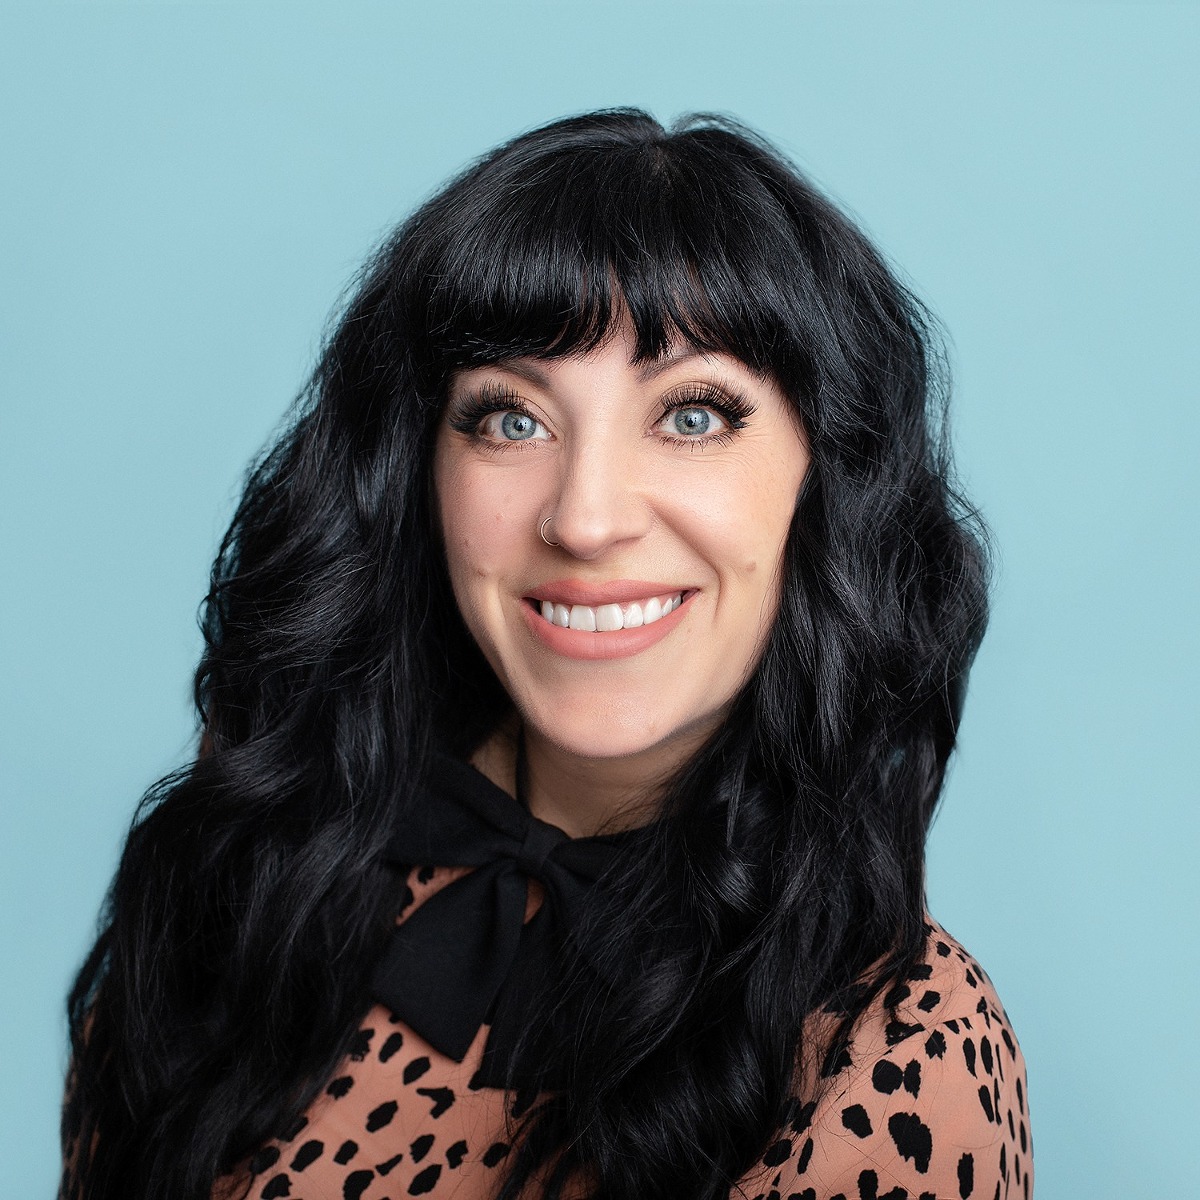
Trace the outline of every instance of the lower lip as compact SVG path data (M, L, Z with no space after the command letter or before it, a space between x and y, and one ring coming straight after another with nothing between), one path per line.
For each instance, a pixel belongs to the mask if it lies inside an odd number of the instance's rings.
M572 658L586 660L603 660L629 657L640 653L666 637L686 616L691 599L696 592L685 593L682 602L669 613L650 624L635 628L604 632L592 632L561 627L546 620L529 601L522 599L520 605L526 623L536 638L554 652Z

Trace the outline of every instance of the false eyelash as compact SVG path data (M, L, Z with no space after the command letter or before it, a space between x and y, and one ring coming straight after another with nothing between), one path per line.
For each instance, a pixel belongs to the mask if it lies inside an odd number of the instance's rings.
M490 413L516 411L533 419L538 420L515 390L502 383L486 382L477 391L466 397L449 418L449 425L458 432L468 435L474 435L480 422Z
M740 394L729 392L715 385L689 383L666 395L661 401L656 422L660 421L670 412L683 408L698 407L710 408L719 413L733 431L742 428L756 410L756 406ZM689 441L702 441L705 439L685 439Z

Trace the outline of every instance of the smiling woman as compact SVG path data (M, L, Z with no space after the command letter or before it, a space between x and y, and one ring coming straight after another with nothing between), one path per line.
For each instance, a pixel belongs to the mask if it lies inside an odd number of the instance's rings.
M626 316L599 348L548 362L514 360L454 373L435 451L434 479L454 597L476 643L519 712L531 769L530 811L577 833L585 813L599 823L615 809L614 787L672 773L712 735L754 669L778 607L783 550L810 457L792 407L777 385L728 354L677 353L656 362L653 372L637 364L636 336ZM582 761L589 769L565 790L555 782ZM618 779L609 780L605 762L620 762Z
M936 353L922 310L860 233L770 146L729 120L691 117L669 130L635 110L563 120L519 137L473 164L409 218L370 263L284 433L256 465L213 570L196 691L201 753L146 796L114 882L104 928L70 996L73 1057L64 1118L63 1199L456 1196L463 1200L986 1197L1031 1195L1032 1147L1021 1049L986 974L925 908L924 850L986 614L985 561L978 522L952 489Z

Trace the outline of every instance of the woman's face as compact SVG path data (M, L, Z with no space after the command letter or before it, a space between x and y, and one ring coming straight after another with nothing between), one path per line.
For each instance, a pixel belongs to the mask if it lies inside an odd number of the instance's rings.
M625 327L594 352L551 361L524 358L455 373L434 451L435 484L452 586L464 621L522 716L544 739L585 759L630 756L702 737L718 723L756 663L775 615L785 539L811 455L781 389L729 355L699 353L682 344L661 360L632 366L633 334Z

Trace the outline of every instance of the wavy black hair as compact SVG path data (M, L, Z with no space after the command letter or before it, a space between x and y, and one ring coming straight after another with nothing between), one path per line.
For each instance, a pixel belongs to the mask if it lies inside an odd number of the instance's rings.
M954 488L945 433L946 371L932 319L854 224L773 147L730 119L695 115L666 128L640 110L609 110L566 119L522 135L476 161L418 209L377 251L357 282L283 431L253 467L212 571L195 685L203 752L143 798L107 901L99 935L69 997L73 1060L64 1118L63 1197L200 1200L247 1153L291 1127L333 1071L370 1002L366 980L397 912L396 878L380 861L389 830L421 796L419 781L434 748L467 754L512 707L453 604L430 488L432 446L451 371L516 355L562 356L597 346L627 314L640 360L660 355L674 339L731 354L777 381L798 412L812 451L785 548L780 607L761 658L722 725L660 793L661 816L628 846L588 921L590 953L627 983L586 997L587 1021L537 1058L572 1084L526 1106L498 1193L508 1200L533 1180L551 1198L574 1176L607 1200L722 1198L798 1111L797 1080L837 1070L839 1046L869 1002L908 974L925 949L924 844L958 726L969 667L986 623L987 561L982 523ZM818 1040L804 1019L821 1008L837 1016L837 1030ZM564 960L552 1001L578 987L577 964Z

